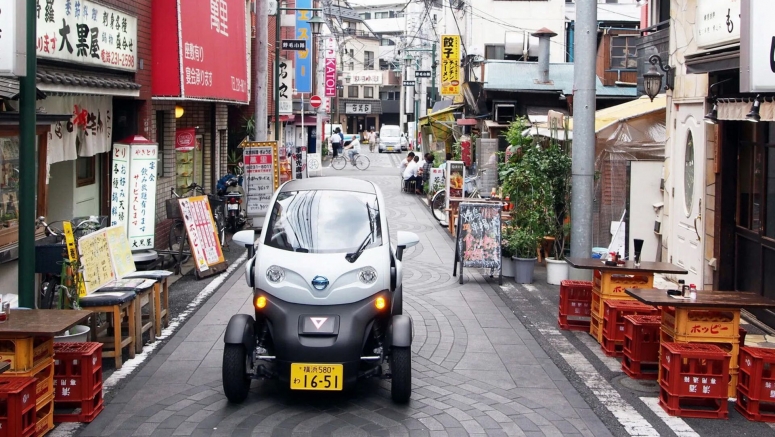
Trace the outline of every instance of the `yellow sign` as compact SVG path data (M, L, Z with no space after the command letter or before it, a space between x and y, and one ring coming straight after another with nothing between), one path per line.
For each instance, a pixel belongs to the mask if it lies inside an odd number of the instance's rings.
M460 84L461 80L460 73L460 35L441 35L441 95L458 95L460 92Z
M122 278L128 274L136 271L136 267L133 258L125 227L121 224L107 228L106 232L109 246L110 254L113 264L116 278Z
M78 241L78 247L86 290L85 294L91 293L106 285L116 279L108 239L107 232L103 229L81 237Z
M78 262L78 253L77 251L71 222L67 221L63 221L62 224L65 237L68 259L72 265ZM76 281L78 288L78 294L80 298L87 294L82 274L77 272L78 277Z

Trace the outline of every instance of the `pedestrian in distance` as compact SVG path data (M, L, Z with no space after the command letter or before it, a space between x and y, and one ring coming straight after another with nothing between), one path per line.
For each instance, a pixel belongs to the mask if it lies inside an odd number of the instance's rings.
M373 128L372 128L369 134L369 136L368 140L370 152L374 152L375 147L376 145L377 135Z
M335 158L341 153L342 143L343 138L341 134L341 129L337 127L331 137L331 141L333 152L333 157Z

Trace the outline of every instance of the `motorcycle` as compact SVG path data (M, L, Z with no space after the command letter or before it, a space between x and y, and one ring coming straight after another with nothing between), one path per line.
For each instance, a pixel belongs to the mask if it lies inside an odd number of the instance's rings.
M245 209L242 206L244 195L244 191L237 177L232 176L224 181L224 186L222 190L219 190L219 194L224 198L225 214L230 233L236 233L247 221L247 217Z

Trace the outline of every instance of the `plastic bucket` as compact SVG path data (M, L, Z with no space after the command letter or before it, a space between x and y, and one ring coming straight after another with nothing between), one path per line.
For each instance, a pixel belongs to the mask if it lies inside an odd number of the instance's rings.
M88 341L88 335L90 331L90 327L83 325L76 325L68 331L63 335L54 337L54 343L75 342L84 342Z

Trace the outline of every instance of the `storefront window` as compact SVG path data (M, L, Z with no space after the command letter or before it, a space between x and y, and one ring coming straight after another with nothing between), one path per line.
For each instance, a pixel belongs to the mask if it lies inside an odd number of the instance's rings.
M687 140L685 150L684 184L684 194L686 214L687 216L691 216L693 202L694 192L695 170L693 137L690 129L687 133Z
M19 178L19 137L5 137L0 139L0 192L1 196L0 201L0 247L18 241L18 200Z
M91 185L96 182L96 159L95 155L90 157L78 157L76 161L76 171L77 179L76 186L81 187Z

